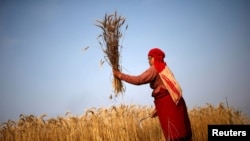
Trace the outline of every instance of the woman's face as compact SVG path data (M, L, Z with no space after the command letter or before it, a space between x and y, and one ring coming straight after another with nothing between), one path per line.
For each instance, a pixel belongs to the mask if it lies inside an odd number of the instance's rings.
M150 56L148 56L148 61L150 66L152 66L154 63L154 58Z

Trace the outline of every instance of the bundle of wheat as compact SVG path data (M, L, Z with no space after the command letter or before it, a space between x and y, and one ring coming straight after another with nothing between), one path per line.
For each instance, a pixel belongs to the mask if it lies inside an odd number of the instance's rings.
M121 67L119 63L120 57L120 50L122 46L119 43L121 37L124 37L122 33L121 32L122 25L125 23L125 18L120 16L117 16L117 12L113 13L115 14L109 14L111 15L105 14L105 15L104 19L101 21L97 20L97 22L96 26L100 27L102 30L102 35L101 33L98 37L98 39L101 38L102 40L102 42L98 41L101 46L106 56L104 57L105 59L114 70L121 70ZM114 77L113 80L113 84L114 92L116 95L125 91L124 86L120 79L118 79ZM103 44L106 47L104 48L103 49ZM127 28L129 26L126 26L126 30Z

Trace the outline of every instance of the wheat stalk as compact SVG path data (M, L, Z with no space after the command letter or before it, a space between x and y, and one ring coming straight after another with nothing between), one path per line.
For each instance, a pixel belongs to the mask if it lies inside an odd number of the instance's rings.
M100 38L102 39L101 43L99 40L99 44L101 45L102 49L106 56L104 57L106 61L114 70L121 70L120 62L120 51L122 46L119 43L122 36L123 38L123 35L121 31L121 29L125 22L125 18L117 15L117 12L113 13L115 14L109 14L111 15L105 14L105 15L104 19L101 21L97 20L97 22L96 26L101 28L102 30L102 34L101 34L97 37L98 39ZM117 78L114 77L113 80L113 84L114 92L117 96L118 93L123 93L125 90L124 86L121 80ZM126 26L126 30L127 28L129 26ZM105 48L103 46L104 44Z

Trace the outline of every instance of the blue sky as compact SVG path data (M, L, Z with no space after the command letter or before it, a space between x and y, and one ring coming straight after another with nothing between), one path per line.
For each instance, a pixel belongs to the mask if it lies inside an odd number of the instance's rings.
M122 0L78 0L68 1L64 0L20 1L0 1L0 123L9 119L17 120L20 114L32 114L38 116L46 113L50 117L55 117L59 115L63 115L68 111L75 115L82 115L86 109L94 107L108 107L112 105L123 104L154 105L149 85L135 86L124 82L126 89L124 95L110 101L109 97L112 93L112 74L110 66L106 63L100 66L100 60L103 60L104 55L96 37L101 34L101 30L95 25L97 20L102 20L106 13L111 14L117 11L118 15L125 17L128 27L122 43L121 62L123 72L134 75L138 75L148 68L147 53L152 47L158 47L164 50L166 54L165 60L172 70L182 87L185 100L189 109L198 106L203 106L209 103L216 106L221 102L225 103L227 98L228 104L242 111L250 117L250 94L250 56L250 2L245 0L138 0L129 2ZM89 50L82 50L89 45Z

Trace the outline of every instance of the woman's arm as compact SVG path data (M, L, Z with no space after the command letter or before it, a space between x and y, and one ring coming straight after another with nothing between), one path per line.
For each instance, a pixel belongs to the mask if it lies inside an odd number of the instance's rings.
M156 70L152 65L151 67L139 75L136 76L130 75L113 70L113 72L114 76L122 80L123 80L128 83L136 85L140 85L148 83L150 83L156 76L158 74Z

